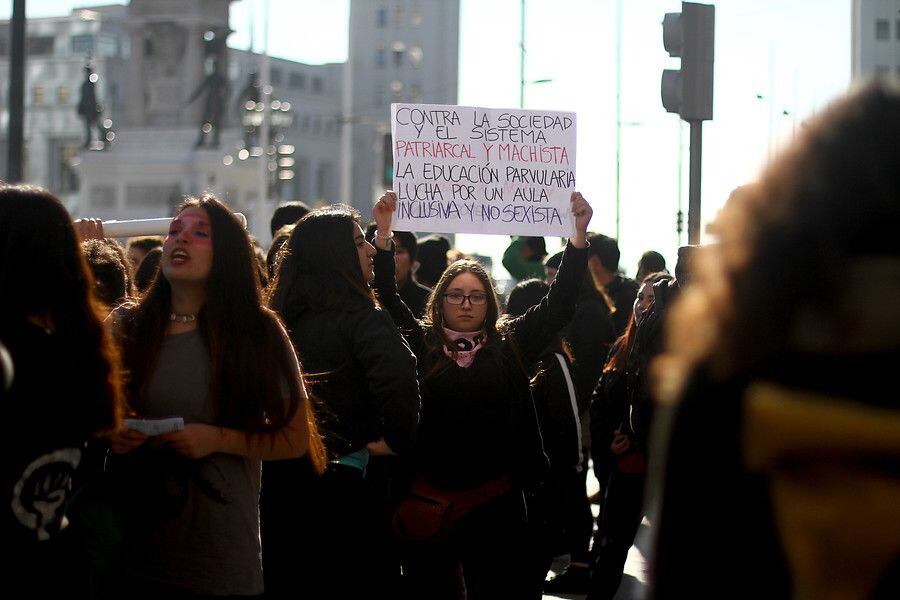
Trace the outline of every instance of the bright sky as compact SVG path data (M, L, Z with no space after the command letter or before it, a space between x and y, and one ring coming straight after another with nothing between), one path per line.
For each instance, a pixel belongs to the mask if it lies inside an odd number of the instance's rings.
M850 78L850 0L718 0L716 4L716 40L714 120L704 124L703 173L703 223L712 219L732 189L753 179L766 160L769 147L787 141L801 121L846 89ZM593 230L615 235L615 144L616 0L526 0L526 78L553 80L526 86L525 108L575 111L578 115L578 186L594 207ZM660 250L672 262L679 241L674 229L678 204L679 119L662 108L659 90L661 70L679 66L663 49L661 20L666 12L679 12L681 4L674 0L622 0L622 110L620 210L620 241L623 268L633 276L640 253L648 249ZM461 0L459 80L459 104L495 107L517 107L519 98L519 45L521 0ZM340 62L347 60L349 0L270 0L269 52L273 55L309 63ZM256 23L255 48L262 47L263 0L241 0L232 4L230 45L247 48L251 22ZM88 3L65 0L28 0L28 16L58 15ZM497 255L508 241L504 237L458 236L461 249ZM683 204L687 205L687 125L684 129ZM9 1L0 8L0 18L9 18Z

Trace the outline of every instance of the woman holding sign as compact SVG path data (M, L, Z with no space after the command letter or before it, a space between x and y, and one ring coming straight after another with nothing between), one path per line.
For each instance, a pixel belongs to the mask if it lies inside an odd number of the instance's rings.
M388 309L417 356L422 398L422 414L418 438L412 453L410 494L401 500L393 521L395 533L412 544L407 571L416 597L453 598L466 594L469 599L540 597L534 573L522 573L533 560L528 556L523 491L542 477L547 466L529 385L529 367L572 317L587 262L586 230L593 210L578 191L570 197L575 223L575 234L569 241L556 279L543 301L518 318L501 319L497 296L487 272L475 261L458 261L447 268L435 287L422 322L415 319L398 295L395 282L391 223L397 200L394 192L386 192L374 206L376 225L375 289L383 305Z
M119 592L133 598L256 595L263 593L258 510L261 460L292 458L306 454L321 468L324 458L296 357L278 317L263 306L252 248L246 231L232 212L212 195L186 201L173 219L163 245L160 275L143 297L120 316L117 328L129 377L127 389L131 405L142 419L183 418L184 428L150 438L139 430L149 431L154 422L141 421L111 438L112 449L121 456L123 484L133 499L134 520L126 522L126 562Z

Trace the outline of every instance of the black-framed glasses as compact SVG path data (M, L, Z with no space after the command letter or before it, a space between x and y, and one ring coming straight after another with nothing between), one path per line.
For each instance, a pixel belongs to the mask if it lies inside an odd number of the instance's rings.
M444 294L445 301L449 304L454 305L462 305L467 299L471 305L482 305L486 303L487 299L487 294L483 292L477 292L467 295L454 292Z

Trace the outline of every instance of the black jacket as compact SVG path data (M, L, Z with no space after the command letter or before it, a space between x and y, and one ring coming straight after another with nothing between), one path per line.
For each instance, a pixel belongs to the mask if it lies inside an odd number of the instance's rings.
M588 276L581 287L574 316L570 324L566 327L565 336L573 355L575 384L578 392L579 410L582 412L588 408L592 393L601 375L610 346L616 339L616 333L612 315L606 302L594 286L592 279Z
M472 365L465 369L451 363L438 373L431 372L444 359L442 351L431 337L431 331L418 322L397 294L394 273L393 251L379 251L375 259L375 288L381 301L405 335L418 359L423 401L422 419L419 436L412 456L415 468L436 485L460 489L473 487L509 473L521 484L527 485L542 476L547 467L529 384L528 370L561 329L571 320L587 261L587 250L568 245L557 277L547 296L537 305L510 323L506 336L480 349Z
M339 456L361 449L367 443L383 437L392 450L400 453L412 446L418 422L420 404L415 358L385 311L373 307L350 312L332 311L306 312L286 322L292 341L297 349L316 401L317 414L330 456Z
M569 383L560 361L561 356L574 387L574 370L564 352L548 352L539 359L537 370L538 375L532 387L532 392L537 412L545 450L550 462L551 472L574 472L582 460L580 428L580 411L577 405L573 407L568 388Z
M404 302L418 319L424 316L427 303L431 293L431 289L417 282L411 273L402 288L399 289L399 293Z
M602 487L606 485L615 462L615 458L609 449L617 429L622 425L626 424L626 433L633 433L628 430L629 414L628 395L626 385L626 375L622 369L603 372L593 392L590 407L590 432L592 441L591 452L595 474ZM617 341L610 350L608 361L617 351L621 341Z

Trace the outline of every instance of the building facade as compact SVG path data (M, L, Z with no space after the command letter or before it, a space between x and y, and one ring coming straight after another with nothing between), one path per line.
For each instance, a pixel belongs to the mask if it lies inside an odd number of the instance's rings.
M28 19L26 35L25 180L50 189L77 215L121 219L167 216L184 195L213 190L237 210L250 210L259 195L261 172L256 158L241 158L245 141L241 97L253 72L260 72L261 55L229 47L217 56L210 55L211 42L227 40L230 0L131 0L130 4L77 9L62 17ZM279 146L294 147L292 176L268 191L267 206L270 213L277 200L300 199L312 204L332 203L339 200L341 102L345 64L310 65L270 57L271 96L291 105L292 123L283 129ZM98 76L97 95L104 108L103 117L111 119L115 138L106 151L84 150L85 127L76 110L88 62ZM227 98L222 116L219 147L195 148L206 105L204 85L217 67L225 77ZM1 21L0 34L0 79L8 81L9 21ZM0 138L4 138L8 121L7 95L0 97ZM0 139L0 163L5 171L6 139ZM261 222L253 229L263 231Z
M351 0L348 65L345 71L342 140L343 170L341 180L341 195L343 201L356 207L364 215L369 216L375 198L383 188L382 167L386 150L383 137L390 134L390 105L395 102L457 104L458 89L459 0Z
M851 72L853 78L872 76L889 76L900 77L900 0L853 0L852 11L852 61Z
M28 20L26 32L25 110L25 152L24 179L50 189L71 208L75 205L80 184L76 168L85 138L85 127L77 112L86 64L90 64L98 77L96 85L99 100L103 106L103 118L111 119L114 128L120 127L128 92L126 82L128 47L126 23L128 7L116 5L76 9L66 16ZM4 86L4 93L0 94L0 164L5 175L7 145L5 137L8 129L8 95ZM9 21L0 21L0 81L9 82Z
M241 99L252 73L260 71L260 55L229 47L217 65L209 50L212 40L226 41L231 0L131 0L129 4L80 8L60 17L28 19L26 37L25 180L52 190L77 215L124 219L167 215L182 196L211 190L241 211L253 206L259 194L260 169L253 166L255 159L240 158L244 140ZM275 58L269 59L269 75L274 97L291 105L293 118L280 143L294 148L293 178L281 181L265 200L272 209L276 200L298 199L314 205L343 201L369 214L373 198L383 186L384 136L390 133L391 102L457 103L459 17L459 0L351 0L349 63L311 65ZM76 111L86 63L96 72L98 96L116 138L103 152L82 149L86 128ZM227 97L218 149L194 147L205 110L203 94L188 102L216 68L227 78ZM0 165L6 165L7 95L0 98ZM0 21L0 59L8 59L9 21ZM9 80L8 60L0 60L0 80Z

